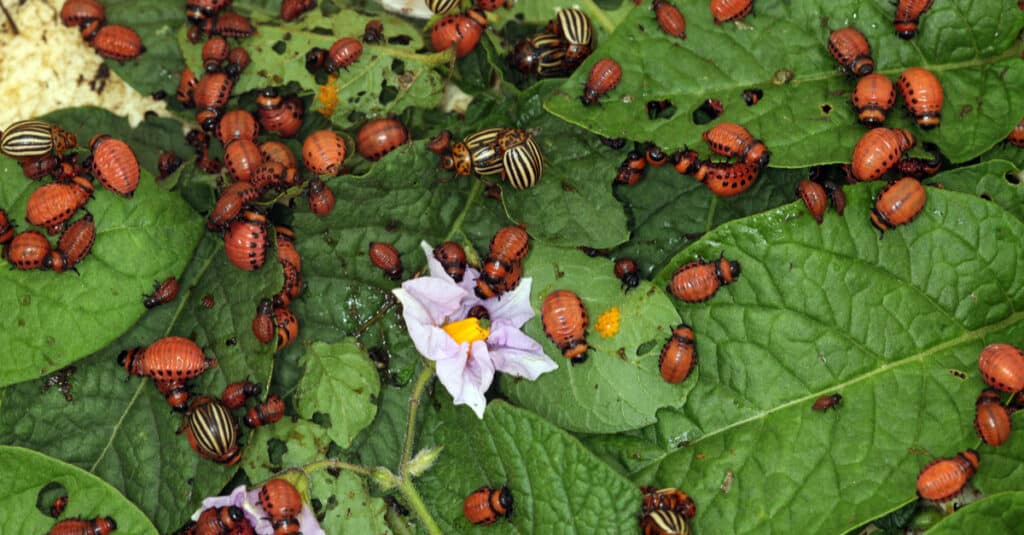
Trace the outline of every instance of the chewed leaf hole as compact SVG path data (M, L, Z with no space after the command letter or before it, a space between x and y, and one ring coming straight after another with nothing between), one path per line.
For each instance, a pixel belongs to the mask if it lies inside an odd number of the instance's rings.
M1017 185L1021 183L1021 178L1019 174L1010 172L1005 175L1005 179L1009 184Z
M820 109L823 114L828 115L832 110L833 109L831 105L827 103L824 103L820 105Z
M656 119L669 119L675 114L676 109L671 100L666 99L664 100L660 100L648 101L646 106L648 117L653 120Z
M271 438L267 443L268 458L273 467L281 467L284 454L287 453L288 449L287 445L282 441L276 438Z
M637 347L636 353L638 356L642 356L648 353L658 346L659 343L658 340L648 340Z
M46 516L59 517L67 503L68 497L68 491L63 485L55 481L51 481L42 487L37 495L36 506L39 511Z
M283 40L279 40L272 45L272 49L278 54L284 54L287 50L287 44Z

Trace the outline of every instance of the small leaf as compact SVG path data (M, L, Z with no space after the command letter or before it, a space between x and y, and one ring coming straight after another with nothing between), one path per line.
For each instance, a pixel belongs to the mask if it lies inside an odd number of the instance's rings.
M371 496L365 480L350 472L342 471L336 478L321 470L311 474L313 497L321 503L323 507L317 512L325 514L319 525L328 533L371 533L377 535L384 535L392 533L384 519L387 506L381 498Z
M1024 188L1021 184L1020 171L1012 163L1002 160L990 160L979 164L946 171L934 177L934 182L950 190L977 195L986 200L991 200L1018 218L1024 220Z
M557 289L568 289L578 294L586 307L590 323L588 331L589 360L573 366L543 332L540 313L526 324L525 332L543 345L545 352L560 365L557 370L543 375L533 382L502 375L502 388L512 401L541 415L566 430L587 433L610 433L639 428L654 423L657 409L667 406L680 406L685 402L687 393L699 379L699 364L685 382L679 385L667 384L661 377L658 365L660 350L679 321L670 301L661 290L647 282L624 294L621 281L615 277L612 263L606 259L590 258L578 251L560 249L534 244L524 264L524 276L533 278L531 301L535 310L539 312L546 295ZM613 337L602 338L595 328L599 315L614 307L620 308L621 327Z
M1024 281L1017 267L1024 259L1024 223L993 204L971 196L928 187L926 206L912 223L889 230L881 241L868 222L868 210L881 183L846 188L848 203L845 217L827 217L820 227L805 215L803 204L795 203L721 226L675 257L654 280L665 285L677 266L700 255L709 258L722 254L742 265L742 275L704 304L672 300L681 316L697 333L701 376L675 429L658 429L661 434L690 437L687 443L631 476L637 483L684 487L701 509L692 526L701 532L759 533L793 529L818 533L843 533L912 501L917 473L929 461L979 444L972 427L975 400L983 385L976 363L981 347L995 341L1022 344ZM817 398L834 393L844 397L836 409L823 413L810 409ZM981 473L992 467L983 451Z
M91 519L98 517L112 517L116 523L118 530L124 533L158 533L152 524L138 508L103 480L76 467L31 450L18 447L0 446L0 478L9 484L0 487L0 508L4 513L0 519L0 531L7 533L46 533L59 521L44 515L37 507L37 497L40 490L51 483L57 483L67 489L68 507L59 519L77 517Z
M597 459L568 434L534 414L499 400L490 403L482 421L465 407L452 407L448 397L444 395L443 408L431 410L419 447L444 446L445 450L433 468L417 482L427 504L445 533L546 533L567 532L590 533L633 533L637 530L636 517L640 509L641 497L637 488ZM463 499L480 486L508 487L514 499L514 514L489 527L474 527L463 516Z
M936 74L943 86L945 98L941 127L923 132L905 114L901 96L886 125L910 129L918 141L933 141L952 162L962 162L979 155L1006 137L1024 114L1024 69L1018 48L1011 48L1024 23L1024 11L1007 9L999 0L958 0L938 3L929 10L915 39L905 42L896 36L892 26L893 8L885 2L819 0L790 3L778 2L761 4L741 24L713 25L708 9L695 3L680 6L687 19L687 39L681 41L662 32L648 4L632 10L620 26L546 103L547 109L568 121L606 136L653 142L670 151L690 146L706 157L710 154L700 134L713 125L697 125L691 115L707 98L720 99L725 111L720 120L743 124L772 151L771 166L789 168L850 161L853 147L866 129L858 125L849 97L855 86L855 80L842 73L826 48L829 32L852 23L869 39L878 71L894 80L909 66L925 66ZM613 58L623 67L622 81L597 105L586 107L578 101L593 65L602 58ZM669 119L646 120L647 101L670 99L678 111ZM744 89L759 88L765 93L758 104L747 107L741 96ZM792 78L787 84L773 85L783 74Z
M1006 492L988 496L981 500L971 503L942 520L928 530L928 534L941 535L957 535L967 533L1003 533L1008 534L1018 532L1024 520L1024 492L1020 491Z
M198 241L201 230L199 217L175 194L160 190L151 176L144 172L133 199L124 199L109 192L96 183L95 199L87 203L86 208L95 217L96 237L92 251L77 267L78 272L18 271L8 267L0 268L0 301L6 304L8 327L0 335L0 344L17 357L0 362L0 386L34 378L67 365L101 348L131 327L146 312L141 295L151 292L153 281L181 273ZM30 228L25 219L27 200L40 185L23 177L21 168L14 160L0 156L0 205L21 232Z
M249 480L257 482L268 480L276 474L288 468L299 467L325 457L330 446L330 439L325 428L306 420L292 420L286 418L272 425L259 427L252 436L241 463Z
M376 402L381 388L376 368L352 338L339 343L331 344L316 342L311 345L301 362L305 367L305 374L299 383L296 393L295 411L301 416L310 420L318 413L326 414L331 421L327 429L328 436L343 449L347 449L356 435L373 421L377 409Z
M0 434L8 444L32 448L74 464L100 476L122 492L148 514L162 534L178 529L206 496L217 495L237 470L202 458L191 449L184 434L177 434L181 421L148 378L130 377L116 362L119 352L171 334L191 338L209 355L215 356L219 364L194 380L194 393L218 396L226 384L248 378L266 385L270 377L273 345L258 343L250 329L257 301L280 290L283 280L279 263L272 262L255 272L242 272L227 261L221 239L205 233L194 258L180 278L181 292L176 300L149 311L132 330L76 365L71 377L73 401L68 402L57 391L40 392L39 381L25 382L1 391L4 411L0 411ZM203 305L204 296L211 296L212 309ZM141 302L141 289L131 299ZM242 443L247 443L242 426Z

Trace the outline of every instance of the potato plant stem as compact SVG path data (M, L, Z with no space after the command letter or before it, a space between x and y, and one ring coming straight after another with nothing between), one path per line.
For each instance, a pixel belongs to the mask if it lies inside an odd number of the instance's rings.
M433 535L445 535L434 519L412 482L411 475L404 470L399 480L398 487L401 491L407 502L419 518L427 532Z
M399 467L403 479L406 479L405 467L412 457L415 437L417 415L419 406L421 402L421 398L425 391L427 386L434 377L434 363L429 361L424 361L424 368L417 378L413 388L411 397L409 401L409 408L404 445Z
M303 471L308 475L317 470L324 470L332 468L339 469L343 469L363 476L368 478L372 477L372 470L362 466L335 459L324 459L322 460L313 462L308 464L303 467Z

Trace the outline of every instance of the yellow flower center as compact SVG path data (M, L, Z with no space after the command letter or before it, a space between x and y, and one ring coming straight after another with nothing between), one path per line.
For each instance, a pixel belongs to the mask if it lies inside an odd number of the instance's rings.
M449 323L443 326L443 330L459 344L466 342L471 344L476 341L485 341L489 335L489 329L482 326L477 318L470 317L465 319Z
M618 307L612 307L601 314L597 319L595 328L602 338L608 338L616 335L620 327L620 311Z

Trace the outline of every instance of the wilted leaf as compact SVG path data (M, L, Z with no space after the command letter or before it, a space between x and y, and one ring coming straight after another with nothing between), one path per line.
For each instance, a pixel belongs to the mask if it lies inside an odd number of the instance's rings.
M109 192L96 183L95 199L87 203L86 210L93 214L96 227L96 240L91 252L77 268L79 273L69 272L19 271L6 267L0 270L0 302L5 303L8 326L0 335L0 346L7 348L9 356L0 365L0 386L30 379L69 364L101 348L124 332L144 314L141 295L152 291L152 281L181 273L196 246L201 230L198 216L176 195L157 188L153 178L145 172L133 199L125 199ZM21 232L30 228L25 219L27 201L39 184L24 177L20 166L13 160L0 155L0 205Z
M380 383L375 365L352 339L347 339L340 343L332 344L316 342L311 345L301 361L305 366L305 372L296 392L296 412L304 418L311 419L318 413L328 416L327 435L342 448L347 448L358 433L373 421L377 408L377 398L380 392Z
M384 535L392 533L384 520L386 505L380 497L371 497L366 480L350 472L342 471L336 478L325 471L318 471L311 474L313 497L321 503L324 517L320 524L327 533L364 533L378 535Z
M254 482L261 482L288 468L300 467L325 456L330 446L330 439L327 435L327 430L312 422L305 420L291 420L286 418L272 425L259 427L252 436L250 444L242 461L242 467L250 480Z
M720 120L743 124L773 151L771 166L789 168L849 161L853 146L866 129L858 125L849 97L856 83L841 72L827 50L829 31L854 24L870 41L878 72L895 79L908 66L927 66L943 83L945 102L941 127L924 133L906 117L901 103L890 114L889 126L908 127L919 140L935 142L949 159L958 163L979 155L1006 137L1024 113L1024 68L1016 48L1010 48L1024 24L1024 11L1008 9L998 0L959 0L936 3L923 19L917 36L909 42L897 38L892 26L893 9L888 2L818 1L760 3L741 25L714 25L706 5L691 2L680 6L687 19L687 39L681 41L662 32L647 2L633 10L617 30L546 103L548 109L560 117L606 136L653 142L673 151L687 145L707 156L708 151L699 134L712 125L696 125L691 114L708 98L719 99L726 110ZM578 100L594 62L613 57L623 68L622 82L596 105L585 107ZM670 119L646 119L647 101L669 99L678 110ZM740 95L749 88L763 89L764 95L759 104L747 107ZM773 80L793 78L782 85L773 85Z
M317 93L314 109L329 117L339 127L348 128L362 121L352 114L372 117L399 113L411 106L431 108L439 102L443 85L439 75L431 70L433 66L448 61L443 55L422 55L414 52L423 45L419 31L401 18L384 14L368 16L348 9L326 17L317 9L295 21L284 25L277 16L259 11L252 16L258 33L243 42L252 59L252 65L243 73L232 89L235 95L262 88L297 83L306 91ZM317 47L329 50L335 41L343 37L351 37L361 41L365 24L372 19L382 20L385 38L409 37L408 44L364 45L361 57L351 66L336 73L338 77L333 83L318 80L306 68L305 56L310 49ZM202 43L190 44L184 28L178 31L178 40L190 68L197 73L203 72L201 55Z
M149 379L131 377L115 362L120 351L169 335L190 337L219 363L195 380L194 394L218 397L226 384L248 378L266 385L270 378L272 346L258 343L250 329L258 299L276 293L282 285L281 266L273 261L257 272L241 272L227 261L221 239L206 234L180 281L181 291L177 300L148 312L134 329L77 365L71 378L73 401L69 403L56 391L41 392L36 380L9 387L1 392L4 410L0 412L0 435L5 443L32 448L84 468L108 481L147 513L163 534L178 528L199 505L203 497L217 494L235 473L237 467L224 467L199 457L189 446L184 434L176 434L182 418L173 412ZM132 293L132 302L141 307L141 289ZM204 296L211 296L213 308L203 306ZM239 428L245 441L245 427Z
M17 447L0 446L0 475L7 484L0 489L0 508L4 513L0 518L0 529L5 533L43 533L53 527L59 520L44 515L37 507L37 500L41 490L51 484L61 485L67 493L68 499L67 508L60 519L75 517L92 519L98 517L113 517L119 530L125 533L158 533L152 524L138 508L103 480L76 467L31 450Z
M799 203L723 225L680 254L655 279L665 285L676 266L700 254L709 259L723 253L743 266L738 280L701 305L673 301L682 318L695 329L702 376L688 398L678 434L690 437L679 449L632 476L637 483L684 487L702 511L694 520L695 531L743 533L797 529L817 533L842 533L912 500L918 470L934 457L952 455L979 442L972 428L975 398L984 385L977 370L978 351L995 340L1020 345L1024 340L1024 315L1018 312L1024 295L1024 282L1017 267L1024 258L1024 223L992 204L975 197L928 188L927 206L911 224L889 231L881 241L868 222L870 195L882 186L875 184L847 188L849 204L844 218L829 217L818 227ZM837 409L824 413L810 410L817 397L834 393L844 397Z
M592 259L577 251L553 248L535 244L524 264L524 276L533 277L531 303L538 314L526 324L525 332L543 345L546 352L560 367L532 382L502 375L502 387L512 401L534 411L566 430L589 433L610 433L639 428L654 422L656 412L660 407L681 405L686 400L686 394L700 378L698 367L682 385L671 385L662 379L658 366L660 350L679 321L670 301L660 289L646 282L624 294L621 281L614 276L612 263L605 259ZM586 342L591 347L588 360L573 366L544 333L539 312L546 295L557 289L571 290L581 297L590 319ZM615 334L607 338L601 336L596 328L599 316L614 307L620 310L621 323Z
M953 535L969 533L1009 534L1018 532L1024 519L1024 492L1016 491L992 495L966 506L938 523L928 531L929 534L942 535L946 534Z
M641 498L637 488L598 460L568 434L527 410L516 408L502 401L491 401L482 421L467 407L454 407L446 400L443 408L430 412L419 447L444 446L444 450L434 467L421 478L418 485L431 511L445 533L548 533L560 532L599 533L633 533L637 528L635 515L639 513ZM477 488L487 485L497 489L507 485L514 499L514 515L489 527L474 527L463 517L462 506L464 498Z

